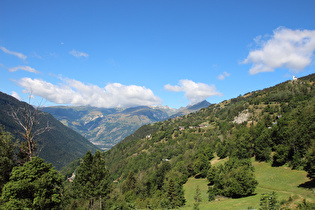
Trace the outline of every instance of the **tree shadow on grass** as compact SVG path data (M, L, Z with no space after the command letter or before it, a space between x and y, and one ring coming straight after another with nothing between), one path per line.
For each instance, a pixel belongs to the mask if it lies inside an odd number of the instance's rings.
M299 185L298 187L300 187L310 189L315 188L315 180L312 180L308 181Z
M254 193L244 196L238 196L230 197L233 199L239 199L247 197L256 196L257 194L258 193Z

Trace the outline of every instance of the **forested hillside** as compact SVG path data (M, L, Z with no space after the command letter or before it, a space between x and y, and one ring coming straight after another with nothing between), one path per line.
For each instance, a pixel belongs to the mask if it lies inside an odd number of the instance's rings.
M33 133L49 125L50 128L45 132L40 135L35 136L33 140L38 141L38 150L39 156L43 158L48 162L53 164L58 169L60 169L76 159L83 156L88 150L96 151L97 147L95 146L82 136L76 132L65 126L57 120L51 115L47 113L39 111L38 116L34 125ZM0 92L0 124L4 126L4 129L12 134L15 140L21 142L26 141L22 135L24 133L23 129L12 116L12 112L17 112L21 120L24 120L24 114L25 110L34 114L35 108L28 104L20 101L4 93Z
M129 194L124 194L127 202L136 202L138 206L143 207L150 204L154 206L173 205L184 205L182 199L179 195L177 204L167 204L167 194L172 180L177 191L181 191L181 185L187 181L188 177L207 177L212 185L213 195L221 195L229 197L242 197L254 193L257 184L252 173L253 169L249 160L252 156L258 161L270 161L274 167L286 164L293 169L306 169L309 173L309 177L314 178L314 166L315 108L314 82L315 74L293 81L288 81L260 91L254 91L218 104L213 104L209 107L182 117L178 117L150 125L143 126L133 134L104 154L110 173L115 180L124 185L129 176L130 172L134 173L135 180L137 180L137 187L133 190L136 196L129 198ZM225 165L217 168L210 166L209 161L215 156L222 158L231 158ZM247 180L242 182L241 177Z

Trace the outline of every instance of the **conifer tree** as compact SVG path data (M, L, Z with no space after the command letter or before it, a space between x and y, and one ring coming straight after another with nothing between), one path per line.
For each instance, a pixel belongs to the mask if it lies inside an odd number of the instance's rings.
M127 177L127 178L123 184L122 188L122 192L125 193L131 190L135 190L136 186L136 177L135 179L133 171L130 171Z
M200 202L202 201L201 196L201 194L200 189L198 184L196 188L196 193L194 197L195 202L194 203L194 209L197 210L199 209Z
M84 157L82 162L78 169L72 186L75 197L79 198L83 198L89 202L89 209L93 206L95 200L99 200L101 207L102 205L102 199L106 198L109 194L111 189L110 180L110 176L109 172L106 168L105 163L100 151L96 151L94 156L89 150Z
M271 193L266 193L262 194L262 196L260 200L260 206L259 210L274 210L278 209L278 207L277 194L274 192L269 192Z
M169 178L168 182L166 184L166 194L168 206L168 208L176 208L181 206L185 204L184 192L182 188L182 186L175 182L173 178Z

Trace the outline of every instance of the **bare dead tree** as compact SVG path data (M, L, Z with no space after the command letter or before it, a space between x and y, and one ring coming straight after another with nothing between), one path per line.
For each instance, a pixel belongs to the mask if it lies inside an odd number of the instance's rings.
M26 162L31 160L32 157L36 155L41 151L37 149L37 141L35 141L35 138L40 135L52 129L53 128L49 125L49 121L44 127L39 128L37 127L40 123L39 118L40 113L41 115L40 106L34 107L30 104L30 100L29 99L29 103L25 103L24 107L19 107L15 109L11 107L12 112L11 115L15 121L22 129L20 133L24 139L25 141L21 143L20 150L21 153L25 156ZM31 95L28 97L31 98Z

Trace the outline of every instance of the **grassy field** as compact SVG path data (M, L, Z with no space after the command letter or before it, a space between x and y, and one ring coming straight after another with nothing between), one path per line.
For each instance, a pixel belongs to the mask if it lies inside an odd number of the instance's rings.
M310 181L306 176L306 172L302 171L292 170L286 167L272 167L267 163L263 163L253 162L255 169L256 178L259 182L254 195L248 197L236 199L222 198L217 198L216 201L208 202L207 195L207 179L198 179L190 178L184 186L186 202L186 205L180 209L184 210L193 208L194 198L197 186L200 186L202 201L199 206L200 210L207 209L228 209L226 210L235 209L237 210L242 209L247 209L250 207L253 209L258 209L261 195L264 193L275 191L278 196L278 201L282 201L284 206L294 209L297 203L301 202L305 199L310 202L315 202L315 188L309 189L311 188L302 187ZM289 201L287 200L291 197Z

